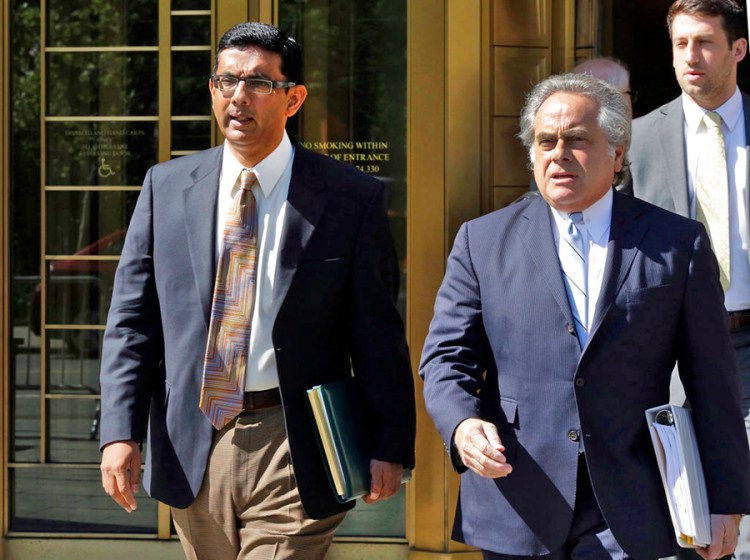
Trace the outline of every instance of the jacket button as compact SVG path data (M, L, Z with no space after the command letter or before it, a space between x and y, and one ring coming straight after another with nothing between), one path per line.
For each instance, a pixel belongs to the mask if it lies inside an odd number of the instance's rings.
M574 325L569 323L566 327L567 327L567 332L568 330L569 334L574 335L576 334Z
M575 380L575 385L578 387L583 387L585 384L585 379L581 377L577 377Z
M576 442L579 440L579 433L576 429L572 429L568 431L568 437L571 441Z

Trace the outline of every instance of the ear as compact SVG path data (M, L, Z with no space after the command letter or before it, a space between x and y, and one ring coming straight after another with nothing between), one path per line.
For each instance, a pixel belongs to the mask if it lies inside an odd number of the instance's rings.
M618 173L622 170L624 161L625 151L623 146L617 146L615 149L615 172Z
M208 82L209 90L210 94L213 94L214 88L213 84L213 80L209 77Z
M747 49L748 45L747 39L743 38L739 38L734 42L732 46L732 50L735 62L738 63L744 59L747 53Z
M288 105L286 111L287 118L291 117L299 111L307 96L307 90L305 86L300 84L301 85L291 86L288 97Z

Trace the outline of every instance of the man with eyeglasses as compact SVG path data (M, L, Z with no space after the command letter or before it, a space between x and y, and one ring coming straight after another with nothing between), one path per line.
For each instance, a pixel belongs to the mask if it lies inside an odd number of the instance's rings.
M102 483L108 494L128 512L133 511L140 482L141 444L148 432L144 485L151 496L171 506L175 525L188 559L323 559L337 527L353 503L339 504L330 488L305 399L305 391L316 385L350 377L352 369L363 391L365 404L372 419L370 504L398 492L404 467L414 467L415 406L413 382L403 326L394 302L399 286L394 244L389 230L383 184L353 168L307 150L288 139L285 122L299 111L308 93L301 79L301 52L295 40L269 24L243 23L228 30L220 40L209 86L214 114L225 139L223 146L154 166L148 173L131 222L118 269L104 343L102 365Z

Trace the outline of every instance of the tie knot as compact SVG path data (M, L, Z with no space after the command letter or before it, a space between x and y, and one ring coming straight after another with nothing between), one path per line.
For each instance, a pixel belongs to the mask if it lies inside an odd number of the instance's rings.
M582 212L574 212L569 215L571 222L578 226L583 225L584 221L583 217Z
M707 128L711 129L712 128L720 128L722 120L721 116L715 111L707 111L704 116L704 122Z
M240 188L244 190L250 190L252 186L257 180L255 173L251 170L246 168L241 171L240 177Z

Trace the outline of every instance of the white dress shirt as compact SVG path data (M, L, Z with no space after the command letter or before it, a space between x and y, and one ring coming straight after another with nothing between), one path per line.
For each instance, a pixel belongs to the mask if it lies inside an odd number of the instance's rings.
M729 192L730 262L730 284L725 294L725 307L732 312L750 308L750 262L748 258L747 181L747 165L745 121L741 94L738 87L731 98L715 110L722 118L721 128L725 142ZM702 120L706 110L695 103L690 97L683 93L682 101L685 118L684 122L689 190L690 214L694 220L696 216L695 197L695 179L699 156L705 149L706 128Z
M605 195L588 208L582 211L585 226L582 233L588 249L587 270L587 324L590 330L593 323L597 303L601 292L604 270L607 257L613 198L613 192L610 188ZM553 225L553 233L558 254L560 250L560 243L564 241L562 232L566 229L570 214L562 212L550 207Z
M273 311L273 293L286 211L294 149L285 131L282 140L276 149L252 169L258 179L252 190L257 202L258 224L258 239L257 272L245 384L245 391L261 391L279 386L275 351L272 339L272 330L276 317ZM225 219L231 206L234 195L239 187L239 176L243 168L225 143L221 168L217 210L217 255L220 254Z

